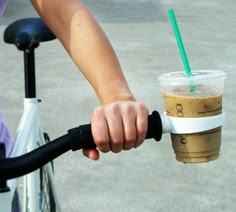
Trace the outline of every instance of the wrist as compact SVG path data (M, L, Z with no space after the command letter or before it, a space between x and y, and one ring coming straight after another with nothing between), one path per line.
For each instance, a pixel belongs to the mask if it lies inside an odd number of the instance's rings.
M114 85L109 88L101 87L103 88L99 89L98 96L99 99L101 104L104 105L112 102L119 101L136 101L135 97L133 95L128 87L129 86L124 86L124 85L120 87L121 86L114 86Z

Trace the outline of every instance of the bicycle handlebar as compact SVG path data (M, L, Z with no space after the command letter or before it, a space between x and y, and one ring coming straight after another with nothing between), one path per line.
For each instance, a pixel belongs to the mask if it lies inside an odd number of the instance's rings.
M0 180L6 180L22 176L34 171L61 155L66 152L70 150L75 151L81 149L92 149L96 148L92 135L91 130L91 124L83 125L78 127L68 130L68 133L30 152L18 157L10 158L0 159ZM161 118L158 112L154 111L151 115L148 116L148 130L146 135L146 139L154 138L156 141L160 141L162 136L162 125Z

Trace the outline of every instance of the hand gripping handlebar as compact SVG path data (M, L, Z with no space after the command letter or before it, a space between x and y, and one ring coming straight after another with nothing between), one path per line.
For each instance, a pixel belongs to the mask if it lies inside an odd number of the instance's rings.
M91 130L91 124L83 125L78 127L68 130L68 133L30 152L20 156L13 158L8 158L0 159L0 181L14 178L22 176L36 170L64 153L70 150L75 151L81 149L91 149L96 148L92 135ZM146 139L154 138L157 141L161 140L162 134L162 123L161 118L158 112L154 111L151 115L148 116L148 130L146 135Z

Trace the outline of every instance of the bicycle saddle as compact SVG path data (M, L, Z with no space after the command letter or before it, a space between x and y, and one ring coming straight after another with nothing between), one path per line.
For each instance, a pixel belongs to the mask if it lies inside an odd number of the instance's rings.
M52 40L56 38L56 37L50 30L47 26L41 19L42 18L24 18L26 19L21 19L16 21L12 23L5 29L4 34L4 41L7 43L11 44L15 44L16 46L19 50L23 50L30 49L38 47L40 42L43 42Z

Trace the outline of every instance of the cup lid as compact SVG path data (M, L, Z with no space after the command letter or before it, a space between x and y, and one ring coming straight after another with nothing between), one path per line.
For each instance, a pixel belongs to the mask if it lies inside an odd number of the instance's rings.
M164 74L158 77L159 80L161 84L188 84L191 82L207 82L216 80L222 80L226 79L226 74L224 71L218 70L196 70L192 71L192 76L190 77L187 76L185 72L173 72Z

